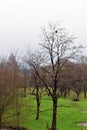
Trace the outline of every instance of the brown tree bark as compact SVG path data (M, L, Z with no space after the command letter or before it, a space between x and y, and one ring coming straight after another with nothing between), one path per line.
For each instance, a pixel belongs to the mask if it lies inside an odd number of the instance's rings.
M0 113L0 130L2 126L2 115Z
M86 100L86 89L84 89L84 97Z
M37 85L36 93L36 97L37 107L36 120L40 119L39 118L40 108L40 100L39 89Z
M51 130L57 130L56 127L56 121L57 117L56 119L57 111L57 100L54 96L53 101L53 110L52 123Z
M37 121L39 119L40 107L40 103L38 99L37 101L37 108L36 119Z
M56 123L57 117L56 119L57 113L57 104L59 92L57 91L59 87L60 87L58 83L60 79L61 75L61 74L63 71L63 66L65 69L65 64L67 63L68 59L69 59L75 55L81 47L76 47L74 44L74 39L76 39L72 36L68 36L66 30L62 28L55 25L53 25L49 24L47 29L45 28L42 29L42 33L41 44L41 53L40 51L36 53L37 52L33 53L32 52L31 50L30 53L28 49L27 55L28 54L27 58L25 55L25 61L30 67L34 69L35 73L37 76L41 81L46 88L46 89L51 97L52 97L53 106L53 110L52 123L50 130L57 130L56 127Z

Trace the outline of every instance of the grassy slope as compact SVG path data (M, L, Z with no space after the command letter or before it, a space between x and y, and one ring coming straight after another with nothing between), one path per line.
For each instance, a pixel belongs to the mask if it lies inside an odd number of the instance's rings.
M67 98L65 99L59 98L58 103L58 107L57 122L57 126L58 130L87 130L87 127L78 126L76 123L76 122L80 122L87 121L87 113L83 113L82 110L87 110L87 99L83 99L83 98L79 101L81 102L76 102L70 101L72 100ZM47 96L42 97L41 104L40 114L40 118L39 120L35 120L36 112L36 101L34 96L28 96L30 97L23 98L23 105L21 111L22 112L21 114L20 123L21 121L21 126L25 126L26 127L30 129L28 130L46 130L46 124L48 123L50 128L52 117L52 102L50 98L46 97ZM8 116L12 113L12 109L10 107L10 111L7 112L7 116ZM13 117L6 120L9 121L9 120L11 121L15 119ZM5 118L4 118L5 120L7 119Z
M57 124L58 130L87 130L87 127L78 126L76 123L76 122L80 122L87 121L87 114L85 113L80 112L83 110L87 110L87 101L83 99L79 102L73 102L69 99L62 99L60 98L58 102L58 109L57 120ZM23 117L24 119L21 124L23 125L21 126L24 126L28 128L30 128L30 130L46 130L46 125L48 122L49 126L51 125L52 115L52 102L49 98L49 100L46 100L46 97L42 98L41 103L41 107L40 118L39 120L35 120L35 107L36 103L34 99L34 96L33 98L29 97L26 100L25 98L25 103L28 104L28 102L30 99L32 104L33 104L33 108L32 106L31 110L26 110L26 115Z

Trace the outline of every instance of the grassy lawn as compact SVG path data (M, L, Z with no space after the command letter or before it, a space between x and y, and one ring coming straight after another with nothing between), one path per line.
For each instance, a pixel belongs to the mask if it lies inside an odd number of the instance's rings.
M87 121L87 114L82 112L82 110L87 110L87 100L82 99L82 100L79 101L81 102L74 102L70 100L72 99L63 99L59 98L58 103L58 109L57 120L57 124L58 130L87 130L87 127L78 126L76 123L76 122L80 122ZM30 128L32 130L45 130L46 128L46 124L48 123L50 127L51 123L52 117L52 102L50 98L48 99L45 97L43 97L41 101L40 118L39 120L35 120L35 109L36 103L34 99L34 96L33 98L29 97L30 98L27 98L26 102L31 99L33 100L31 100L33 107L32 106L32 111L28 111L27 114L26 118L24 122L22 122L22 126L23 125L26 127Z
M64 98L59 98L58 102L58 106L57 121L57 126L58 130L87 130L87 127L80 126L75 123L80 122L86 122L87 120L87 114L82 112L82 110L87 110L87 99L81 99L80 102L74 102L70 99L69 98L63 99ZM22 123L19 125L29 128L29 130L46 130L46 128L47 122L50 128L52 117L52 102L50 98L46 97L42 97L41 103L40 114L40 119L38 120L35 119L36 113L36 104L35 97L31 96L28 97L23 99L24 105L23 103L23 108L21 110L22 112L20 122Z

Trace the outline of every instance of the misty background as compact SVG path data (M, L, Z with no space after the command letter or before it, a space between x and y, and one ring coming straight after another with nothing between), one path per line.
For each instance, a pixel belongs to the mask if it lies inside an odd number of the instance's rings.
M62 25L69 31L67 32L73 33L76 38L77 36L77 42L82 45L87 46L87 35L86 37L87 31L87 0L36 0L38 1L32 0L1 0L0 3L0 54L4 54L9 52L10 50L17 49L22 50L27 46L29 46L33 48L36 48L39 42L40 31L40 27L43 26L48 23L62 23ZM86 50L84 50L85 55L86 54Z

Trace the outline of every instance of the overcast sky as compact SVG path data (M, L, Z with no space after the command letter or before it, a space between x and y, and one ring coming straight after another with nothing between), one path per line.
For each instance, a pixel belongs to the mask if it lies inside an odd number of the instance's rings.
M55 22L59 23L62 22L65 27L78 38L78 42L86 46L87 42L87 0L0 0L0 53L6 53L11 50L14 49L21 49L25 48L28 44L31 46L35 46L36 48L38 41L39 43L40 27L49 22Z

